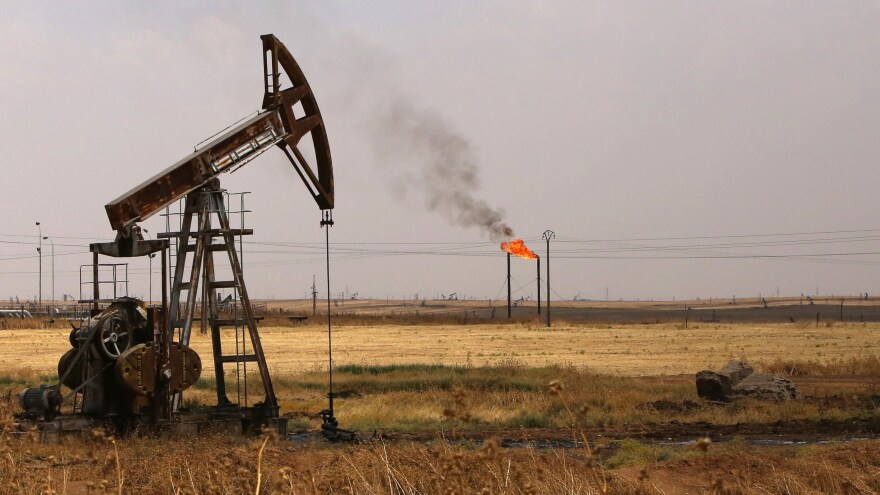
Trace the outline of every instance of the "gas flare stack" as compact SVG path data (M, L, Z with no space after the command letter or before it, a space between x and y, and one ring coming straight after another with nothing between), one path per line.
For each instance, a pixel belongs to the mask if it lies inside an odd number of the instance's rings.
M516 239L509 241L501 242L500 246L502 251L507 253L507 287L508 291L507 304L508 319L512 317L512 298L511 275L511 259L512 255L518 257L529 259L533 259L537 261L538 276L537 280L538 286L538 312L540 315L540 260L539 256L528 248L522 239Z

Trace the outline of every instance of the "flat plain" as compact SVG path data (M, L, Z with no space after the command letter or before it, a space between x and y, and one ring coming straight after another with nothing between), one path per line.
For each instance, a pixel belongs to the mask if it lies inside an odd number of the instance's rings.
M61 447L35 444L25 437L0 435L0 446L15 459L0 474L0 483L27 486L30 493L143 493L255 493L256 472L264 473L263 493L434 493L454 487L456 493L667 493L874 493L880 490L880 459L875 438L880 431L880 323L875 321L779 320L792 309L779 306L772 322L716 320L708 303L693 303L703 315L684 321L680 303L610 303L599 306L573 305L549 327L519 306L513 320L491 316L484 303L390 304L360 302L340 304L333 328L336 411L342 425L370 438L362 445L339 447L318 440L319 416L327 401L327 325L321 314L298 323L278 312L310 313L309 303L272 303L260 332L280 404L291 432L307 442L211 437L195 439L113 438L100 434L84 441L68 440ZM68 330L61 321L49 323L4 320L0 338L0 422L9 422L18 389L57 380L57 360L69 347ZM761 370L781 373L798 384L803 398L785 402L751 399L717 404L697 398L692 376L697 370L720 367L731 358L745 359ZM189 408L216 404L210 338L194 329L191 343L204 360L202 378L185 396ZM733 309L745 321L768 314L753 301ZM635 323L592 321L601 309L613 315L635 315ZM234 366L226 367L230 395L242 390ZM247 371L252 401L262 400L252 366ZM225 330L222 343L227 351L236 348L235 331ZM726 318L732 313L723 301L715 310ZM860 314L872 314L873 306L862 306Z
M514 361L530 366L569 365L588 368L596 372L626 376L673 375L694 373L700 370L721 366L732 357L743 358L752 363L791 359L825 362L854 357L880 349L880 323L843 323L823 322L817 327L811 323L736 324L692 323L686 328L683 324L555 324L549 328L533 322L508 324L352 325L335 324L333 332L335 365L437 364L461 366L488 366ZM290 326L264 326L260 332L269 365L274 372L285 374L327 369L327 327L320 324L299 324ZM0 330L0 370L27 367L39 372L54 372L60 355L68 349L67 328L40 328ZM192 344L205 362L210 362L211 345L209 336L193 331ZM231 350L235 347L234 330L225 330L224 347ZM204 366L204 375L212 374L211 366Z

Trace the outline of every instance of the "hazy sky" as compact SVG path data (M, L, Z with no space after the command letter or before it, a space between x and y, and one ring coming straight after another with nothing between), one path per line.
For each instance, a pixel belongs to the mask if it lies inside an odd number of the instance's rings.
M37 294L36 220L55 241L56 294L78 294L79 265L90 263L87 242L114 238L102 205L191 152L195 144L260 107L262 96L260 34L273 33L292 51L314 89L326 123L334 161L336 193L332 287L377 297L457 293L497 297L505 278L505 257L482 230L450 224L456 212L428 211L425 204L450 183L441 163L448 158L452 172L475 165L479 186L468 193L504 213L503 219L542 256L541 232L555 230L552 282L559 298L615 298L670 298L813 293L880 293L880 231L875 203L880 176L875 160L880 150L880 4L873 2L587 2L499 1L477 2L0 2L0 143L3 149L0 182L0 297L33 298ZM221 183L231 191L249 191L250 224L257 232L245 248L246 280L253 297L303 297L315 273L324 286L319 211L280 150L272 150ZM513 272L520 295L534 295L535 262L516 259ZM146 260L131 260L133 295L147 293ZM406 107L414 120L402 127L389 120L389 107ZM45 299L51 288L49 245L43 258ZM142 224L152 232L162 231L164 222L157 216ZM429 123L442 139L424 138L422 126ZM431 149L453 143L454 154Z

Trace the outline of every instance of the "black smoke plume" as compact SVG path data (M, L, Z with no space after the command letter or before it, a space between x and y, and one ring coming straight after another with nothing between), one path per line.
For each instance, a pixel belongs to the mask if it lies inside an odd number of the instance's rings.
M477 197L479 186L479 171L471 143L435 112L417 107L400 95L393 95L372 115L379 120L371 126L373 135L371 142L378 159L399 169L393 180L396 191L407 196L414 188L424 199L426 208L430 211L440 213L452 224L467 227L479 227L493 242L513 237L513 231L503 220L503 212Z

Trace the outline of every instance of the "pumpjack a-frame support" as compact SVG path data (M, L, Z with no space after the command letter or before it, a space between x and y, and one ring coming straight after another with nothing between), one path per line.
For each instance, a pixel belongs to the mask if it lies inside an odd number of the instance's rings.
M235 237L254 233L251 229L232 229L223 198L224 192L216 179L187 195L179 232L160 234L156 237L178 237L178 242L169 312L170 339L174 340L174 334L178 333L178 342L189 345L197 304L201 305L200 325L203 333L210 329L212 343L218 408L241 408L261 411L256 416L263 418L278 418L279 410L250 300L243 277L240 259L235 247ZM264 401L248 407L247 376L247 363L256 363L265 395ZM217 289L234 289L241 304L236 304L232 318L221 318ZM224 365L235 362L237 371L244 367L244 377L238 372L238 401L230 401L227 392ZM213 253L226 251L232 274L232 280L216 280ZM221 338L221 328L233 326L236 330L236 348L234 354L224 354ZM172 412L180 411L183 397L178 392L172 399ZM184 280L188 253L192 253L188 282ZM244 332L248 334L252 352L247 352L244 337ZM220 228L212 228L215 217ZM198 298L201 281L202 297ZM195 239L194 245L189 239Z

